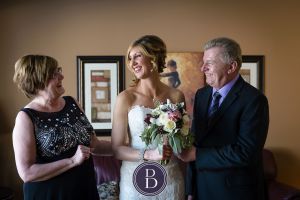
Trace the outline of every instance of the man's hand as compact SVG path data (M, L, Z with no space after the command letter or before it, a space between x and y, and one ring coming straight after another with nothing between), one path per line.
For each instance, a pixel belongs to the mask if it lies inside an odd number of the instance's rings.
M196 158L196 149L194 146L188 149L183 150L179 155L178 153L178 158L185 162L187 162L194 161Z

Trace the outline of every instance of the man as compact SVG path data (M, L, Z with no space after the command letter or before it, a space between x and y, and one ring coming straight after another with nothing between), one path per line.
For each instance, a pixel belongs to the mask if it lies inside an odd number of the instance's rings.
M187 193L193 195L193 199L210 200L257 200L264 199L264 188L263 173L262 152L268 131L269 119L268 99L258 90L243 80L239 73L242 61L240 45L231 39L225 38L216 38L206 43L204 47L203 65L200 69L205 73L207 86L198 90L195 96L192 131L195 135L195 146L183 152L178 156L184 161L190 161L187 173Z

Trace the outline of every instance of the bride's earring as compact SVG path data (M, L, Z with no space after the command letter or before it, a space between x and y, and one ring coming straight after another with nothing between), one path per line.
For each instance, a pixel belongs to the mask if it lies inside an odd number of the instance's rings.
M156 63L153 61L151 61L152 69L151 68L150 72L156 71L157 73L158 69Z
M152 65L152 70L151 68L150 72L157 71L158 71L156 66L154 65Z

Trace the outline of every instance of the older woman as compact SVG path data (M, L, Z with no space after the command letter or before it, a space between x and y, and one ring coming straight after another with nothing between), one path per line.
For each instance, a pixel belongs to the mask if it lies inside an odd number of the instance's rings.
M62 96L65 90L62 84L64 77L62 73L62 69L54 58L48 56L38 55L27 55L22 57L16 62L15 67L14 81L22 92L31 100L17 115L13 132L13 143L16 162L18 172L21 178L24 182L24 199L59 199L63 200L72 199L100 199L97 192L94 172L93 161L91 157L91 150L98 152L110 150L110 145L99 141L94 133L93 128L75 99L70 96Z

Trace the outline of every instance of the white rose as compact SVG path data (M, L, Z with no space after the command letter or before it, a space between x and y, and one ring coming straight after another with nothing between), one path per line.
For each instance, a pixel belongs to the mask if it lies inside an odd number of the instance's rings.
M164 110L168 108L168 105L167 104L163 104L159 106L160 111L161 110Z
M156 122L156 119L151 117L150 119L150 123L153 124L157 123Z
M156 123L158 126L162 126L166 124L169 120L168 118L168 114L166 113L161 113L159 117L156 121Z
M169 119L165 125L164 124L163 130L164 130L168 132L172 132L176 127L176 123L174 121L170 120Z

